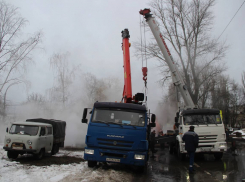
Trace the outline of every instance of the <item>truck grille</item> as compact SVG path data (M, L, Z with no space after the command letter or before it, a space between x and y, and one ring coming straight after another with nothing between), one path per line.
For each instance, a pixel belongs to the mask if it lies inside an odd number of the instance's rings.
M134 142L130 141L123 141L119 140L107 139L98 138L97 140L98 140L99 147L100 146L106 147L104 146L115 147L130 148L132 148Z
M217 135L199 135L199 143L213 143L217 142Z

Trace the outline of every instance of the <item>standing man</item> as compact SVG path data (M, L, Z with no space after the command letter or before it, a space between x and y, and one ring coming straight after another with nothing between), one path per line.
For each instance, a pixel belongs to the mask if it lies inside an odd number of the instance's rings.
M188 153L190 159L189 166L189 173L193 173L194 168L193 170L194 157L196 149L198 146L199 139L198 135L194 132L194 126L190 126L190 130L184 134L183 138L182 138L185 143L185 149Z

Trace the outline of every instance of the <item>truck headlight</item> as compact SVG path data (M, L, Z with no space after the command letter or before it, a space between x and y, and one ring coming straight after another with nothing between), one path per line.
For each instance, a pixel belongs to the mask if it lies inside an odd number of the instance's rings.
M6 143L10 143L11 141L11 139L9 137L7 140L6 138Z
M32 141L28 140L27 139L27 144L30 145L32 144Z
M227 144L225 143L220 143L219 146L219 148L227 148Z
M94 154L94 150L90 149L85 149L85 153L88 154Z
M134 159L139 160L144 160L145 159L145 155L143 155L135 154Z

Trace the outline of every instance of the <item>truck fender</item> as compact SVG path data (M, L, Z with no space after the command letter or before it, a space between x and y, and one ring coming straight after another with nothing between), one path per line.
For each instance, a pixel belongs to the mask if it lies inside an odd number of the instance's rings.
M178 143L180 151L182 151L183 153L184 149L181 144L182 144L183 141L181 136L179 135L177 135L176 138L176 142Z
M179 141L177 142L182 143L182 137L179 135L176 136L176 141Z

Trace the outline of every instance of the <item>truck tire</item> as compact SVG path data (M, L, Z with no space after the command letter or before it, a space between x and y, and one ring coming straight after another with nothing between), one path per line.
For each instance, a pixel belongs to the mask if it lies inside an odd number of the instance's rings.
M172 154L173 154L174 149L172 144L169 144L169 153Z
M12 151L8 151L7 154L8 158L11 159L17 159L19 154L16 152Z
M45 154L45 149L41 149L38 154L35 154L34 157L39 160L43 158Z
M59 146L57 145L53 145L52 152L51 150L51 155L54 155L59 152Z
M180 150L179 144L178 142L176 148L177 152L176 150L177 154L177 157L181 160L185 160L186 156L186 154L185 153L181 153Z
M147 170L148 166L147 163L143 166L138 166L138 170L140 173L147 174Z
M223 153L221 152L217 153L214 153L214 156L216 160L220 160L223 156Z
M90 167L91 168L96 166L97 165L97 161L88 161L88 167Z

